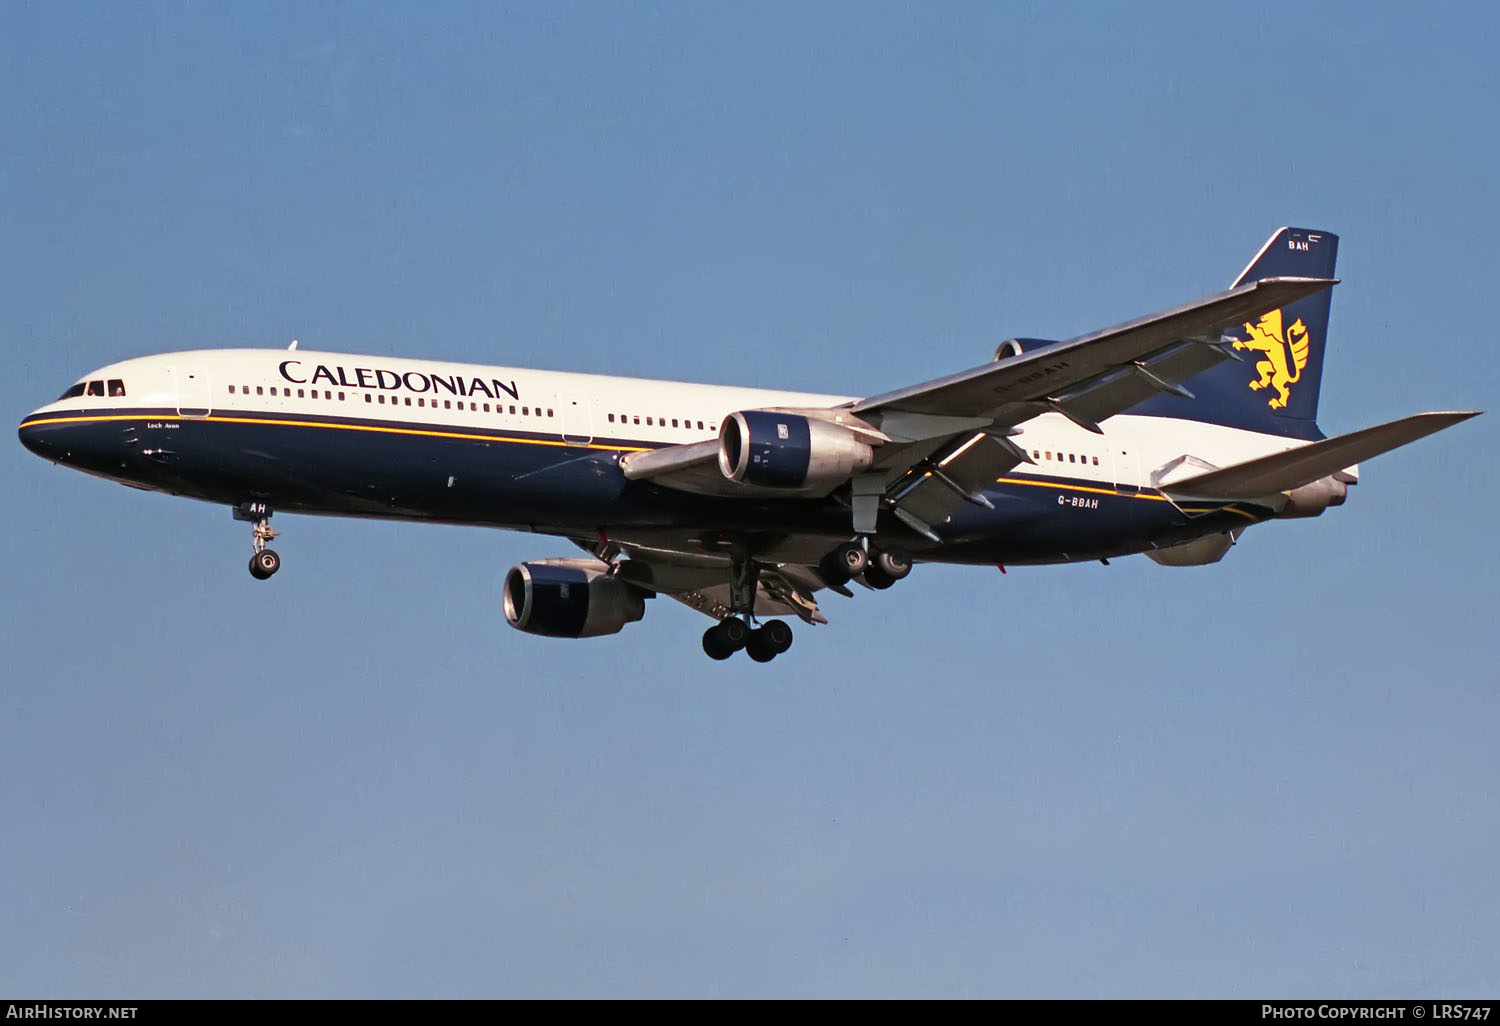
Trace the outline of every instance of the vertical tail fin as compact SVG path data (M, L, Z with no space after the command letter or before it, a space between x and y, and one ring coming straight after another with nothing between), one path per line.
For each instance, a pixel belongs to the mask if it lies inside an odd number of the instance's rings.
M1315 425L1331 303L1331 290L1325 290L1241 326L1234 348L1242 361L1226 361L1184 383L1197 397L1190 401L1167 395L1156 396L1129 411L1135 414L1165 416L1209 422L1312 441L1324 437ZM1266 278L1283 276L1333 278L1339 237L1328 232L1297 228L1283 228L1274 233L1230 287L1235 287Z

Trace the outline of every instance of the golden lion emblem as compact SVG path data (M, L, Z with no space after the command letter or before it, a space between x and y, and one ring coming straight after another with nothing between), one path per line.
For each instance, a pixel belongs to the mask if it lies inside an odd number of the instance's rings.
M1257 362L1254 367L1261 377L1249 383L1251 391L1269 387L1274 388L1278 394L1267 401L1271 409L1285 409L1289 400L1290 386L1298 381L1308 359L1309 345L1308 331L1299 317L1283 333L1282 312L1278 309L1263 315L1257 324L1244 323L1249 338L1234 341L1234 348L1253 350L1264 354L1266 358Z

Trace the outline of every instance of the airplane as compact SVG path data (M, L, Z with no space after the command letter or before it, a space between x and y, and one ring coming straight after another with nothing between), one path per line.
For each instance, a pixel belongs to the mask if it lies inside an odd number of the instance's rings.
M643 617L647 600L665 595L711 617L701 647L716 661L740 652L767 663L793 643L788 618L826 624L816 593L888 589L922 562L1006 566L1103 561L1139 553L1170 567L1215 564L1248 527L1275 519L1311 517L1344 503L1361 462L1477 415L1477 411L1423 413L1330 439L1315 424L1339 237L1326 231L1284 227L1273 234L1227 291L1067 340L1009 338L980 366L880 395L850 397L303 350L296 347L176 352L130 359L91 372L20 422L20 441L44 459L127 485L220 504L252 526L251 576L266 581L281 568L270 518L278 512L498 527L567 538L584 554L522 562L507 572L500 592L505 618L522 632L565 639L611 635Z

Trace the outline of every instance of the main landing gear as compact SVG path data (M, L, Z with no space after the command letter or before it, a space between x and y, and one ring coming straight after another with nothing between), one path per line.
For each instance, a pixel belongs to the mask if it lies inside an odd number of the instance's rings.
M909 575L913 566L910 555L898 548L879 548L871 545L868 550L858 541L851 541L838 546L819 563L819 573L830 586L840 586L856 578L872 589L883 590Z
M757 627L752 626L759 585L759 567L741 547L731 559L730 588L730 614L704 632L702 643L704 651L711 659L724 660L743 649L752 660L761 663L768 662L791 647L793 639L791 627L781 620L769 620Z
M724 661L742 648L753 661L764 663L792 647L793 635L791 627L781 620L769 620L759 627L753 629L746 620L738 616L729 616L704 632L702 642L705 653L712 659Z
M249 573L258 580L266 580L280 570L281 562L279 555L273 550L267 547L267 543L275 539L280 534L268 523L273 512L268 503L246 502L233 509L234 519L252 522L252 536L253 554L249 563Z

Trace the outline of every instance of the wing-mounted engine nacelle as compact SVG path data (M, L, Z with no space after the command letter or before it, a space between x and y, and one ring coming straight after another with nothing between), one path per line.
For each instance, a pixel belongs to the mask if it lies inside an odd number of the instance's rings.
M720 428L719 466L724 476L735 482L780 489L808 491L829 490L872 465L873 447L845 426L807 416L771 411L742 411L727 416Z
M1346 475L1339 474L1323 478L1288 492L1288 503L1277 515L1281 518L1298 518L1319 516L1327 508L1341 506L1347 499L1347 484Z
M1022 353L1054 344L1056 340L1033 338L1012 338L1000 343L996 350L992 360L999 361L1021 355Z
M579 638L609 635L619 632L625 624L643 619L646 593L610 574L595 561L582 559L555 559L521 563L510 569L505 579L503 601L505 617L512 626L524 632L548 637Z

